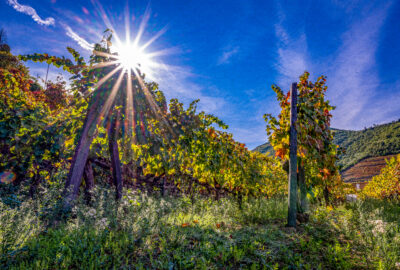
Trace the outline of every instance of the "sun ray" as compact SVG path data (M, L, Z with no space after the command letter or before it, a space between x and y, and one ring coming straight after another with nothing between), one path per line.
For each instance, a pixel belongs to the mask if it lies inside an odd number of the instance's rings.
M97 9L104 23L107 27L109 29L113 32L114 35L112 36L117 40L115 41L120 42L120 39L118 35L108 17L103 7L99 1L97 0L92 0L92 2Z
M174 48L166 48L168 49L164 49L152 52L147 54L149 58L152 58L165 55L170 55L174 53L175 53L176 49Z
M110 110L114 102L116 96L120 87L124 74L125 73L121 72L108 97L102 108L99 119L99 122L97 123L100 123L100 121L106 121L107 118Z
M138 46L140 40L143 34L145 28L149 19L150 19L150 12L149 7L147 7L142 20L139 27L139 30L133 43L134 46Z
M141 45L142 50L144 50L148 47L161 36L167 31L167 27L164 27L164 28L157 32L157 34L155 35L148 41L142 46Z
M130 16L129 7L129 3L128 1L126 2L127 6L125 10L125 39L128 44L130 43Z
M93 90L84 95L84 98L87 98L95 92L100 87L110 78L123 67L119 66L117 66L116 68L111 71L97 82L92 88Z
M153 97L147 87L141 76L137 76L140 86L145 95L150 107L154 114L157 120L161 122L168 128L172 135L174 133L171 127L168 122L163 115L158 105L155 101Z
M127 77L127 98L126 115L128 119L128 131L129 136L132 136L134 129L135 131L136 126L134 122L134 119L135 109L133 105L134 100L133 99L132 80L132 76L130 72L128 72ZM136 138L134 135L133 137L134 143L138 143L136 142Z
M113 65L115 65L119 64L119 61L118 60L114 60L116 61L103 62L96 64L91 67L91 69L96 69L105 67Z
M145 109L142 104L136 108L136 99L137 91L143 92L145 102L156 119L167 128L173 134L172 129L154 98L144 79L144 74L147 80L154 80L157 76L157 72L164 70L169 70L170 66L166 65L156 58L160 56L169 54L175 49L165 49L151 52L147 52L148 48L166 32L166 27L163 28L150 38L146 42L142 43L142 38L150 17L149 5L146 9L139 26L134 36L131 36L130 17L128 7L125 13L125 41L121 41L102 6L97 0L92 0L95 4L99 13L107 27L112 31L112 36L115 42L108 45L111 52L94 51L95 55L106 58L107 63L100 63L92 67L93 69L116 65L117 67L110 72L97 82L93 89L97 89L118 72L120 72L118 77L115 82L109 95L101 110L99 121L108 121L110 110L111 110L120 89L123 79L126 78L126 92L123 96L125 100L122 102L125 106L124 111L124 122L120 124L125 128L125 131L131 139L127 139L127 142L137 143L136 130L137 125L135 115L140 117L140 125L146 124L146 119L144 119L141 110ZM133 85L134 81L138 81L138 86Z
M112 54L105 52L94 50L93 53L95 55L104 57L109 58L118 59L118 56L114 54Z

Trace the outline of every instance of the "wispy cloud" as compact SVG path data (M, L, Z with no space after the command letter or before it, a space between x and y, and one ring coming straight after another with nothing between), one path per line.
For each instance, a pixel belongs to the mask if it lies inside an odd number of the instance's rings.
M394 104L400 99L395 94L390 98L386 95L380 95L383 85L380 79L376 59L376 54L379 47L379 35L389 11L391 1L377 6L367 5L363 7L357 7L361 10L358 16L353 18L348 24L347 28L341 36L337 49L328 56L312 62L307 45L307 36L304 31L290 32L284 27L285 15L284 9L278 5L279 20L275 25L275 34L278 40L276 69L279 73L277 80L279 86L286 88L300 76L305 70L310 71L312 76L327 75L328 79L328 98L336 108L333 113L332 125L337 128L352 129L358 129L391 120L389 112L400 111ZM343 7L345 13L350 12Z
M66 31L66 35L73 39L74 40L84 49L89 50L93 50L94 46L94 44L90 43L80 36L69 27L70 26L64 25L64 27Z
M245 142L247 147L250 149L253 149L259 145L267 141L267 134L265 130L265 124L263 123L256 123L256 124L249 127L243 128L238 125L229 129L229 133L230 131L234 135L234 139L240 142Z
M333 114L333 125L340 128L357 129L387 120L385 116L387 109L391 107L390 104L394 100L388 100L386 96L383 101L377 94L382 86L379 76L376 60L376 53L379 46L379 34L382 27L387 16L390 3L379 8L375 8L366 13L360 20L352 24L343 36L343 40L338 52L335 56L335 60L330 63L330 68L327 66L328 74L328 96L337 107Z
M297 37L291 37L286 28L284 27L285 15L282 7L278 3L278 15L279 21L274 25L275 31L275 35L278 41L277 52L277 61L276 68L278 72L278 79L277 84L284 88L289 86L291 82L297 81L299 76L306 70L309 66L307 59L307 48L307 38L304 32L300 33Z
M51 17L49 17L44 20L40 18L35 9L30 6L18 4L17 0L8 0L8 4L12 6L13 8L19 12L26 14L32 17L33 20L39 24L48 26L50 25L54 25L55 23L55 19Z
M220 116L227 112L225 99L221 97L217 97L206 94L208 89L194 81L198 76L194 74L190 71L190 67L169 66L169 67L163 70L159 70L155 80L159 83L160 88L165 94L168 99L173 98L177 98L186 104L196 99L200 99L198 109L202 111Z
M233 48L227 49L222 52L222 54L219 58L217 62L218 65L225 64L229 63L232 57L239 52L239 47L235 47Z
M277 65L277 69L279 73L278 84L279 85L284 88L289 86L291 82L295 82L302 73L310 67L307 61L307 46L305 33L298 38L291 42L278 48L277 52L278 58Z

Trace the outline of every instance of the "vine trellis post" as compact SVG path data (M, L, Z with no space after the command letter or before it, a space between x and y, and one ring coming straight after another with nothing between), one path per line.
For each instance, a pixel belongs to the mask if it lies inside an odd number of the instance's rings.
M296 227L297 201L297 132L296 128L297 114L297 83L292 83L290 91L290 102L291 106L290 115L290 127L289 150L289 175L288 179L289 183L288 188L289 188L288 193L288 227Z
M119 87L124 73L121 73L115 85L111 88L109 84L101 87L95 91L89 103L88 108L84 123L75 151L65 186L64 195L64 208L68 209L72 206L73 202L77 196L83 177L86 183L86 194L94 185L94 179L89 158L90 147L94 139L97 135L97 125L105 126L108 133L108 146L111 159L111 165L113 180L116 190L116 199L119 200L122 196L122 188L123 184L122 180L121 163L119 157L119 152L117 140L118 133L120 129L121 115L120 109L116 110L114 108L121 107L123 108L128 105L123 102L124 98L121 96Z
M93 174L91 170L91 165L88 160L91 144L94 138L97 134L96 130L103 112L102 109L106 101L110 94L106 89L99 89L99 92L94 95L89 105L85 120L79 140L75 150L70 169L65 186L64 197L64 207L68 209L77 196L83 176L86 182L86 189L90 189L94 186L93 179ZM116 187L116 198L119 199L122 197L122 179L118 147L116 140L116 136L120 114L112 112L116 104L113 102L109 109L107 118L109 123L108 133L109 145L109 150L111 158L114 183Z

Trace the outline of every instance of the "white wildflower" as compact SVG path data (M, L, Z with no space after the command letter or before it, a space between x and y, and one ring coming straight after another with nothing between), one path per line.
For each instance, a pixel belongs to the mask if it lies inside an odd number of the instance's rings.
M347 194L346 197L346 201L349 202L353 202L357 201L357 195L355 194Z
M378 234L382 234L386 232L385 231L386 223L381 220L374 220L370 221L370 225L371 224L375 227L372 230L372 232L376 237Z
M96 215L96 210L92 208L87 212L87 216L90 217L94 218Z
M109 223L107 219L108 218L102 218L102 219L96 222L97 227L102 230L106 228L106 226L107 228Z

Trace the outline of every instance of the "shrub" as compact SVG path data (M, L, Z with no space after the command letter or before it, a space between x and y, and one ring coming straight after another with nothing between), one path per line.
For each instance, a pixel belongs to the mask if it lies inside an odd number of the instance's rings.
M372 180L367 184L363 190L363 196L379 199L385 199L400 200L400 155L399 155L386 161L387 165L382 169L380 174L372 178Z

